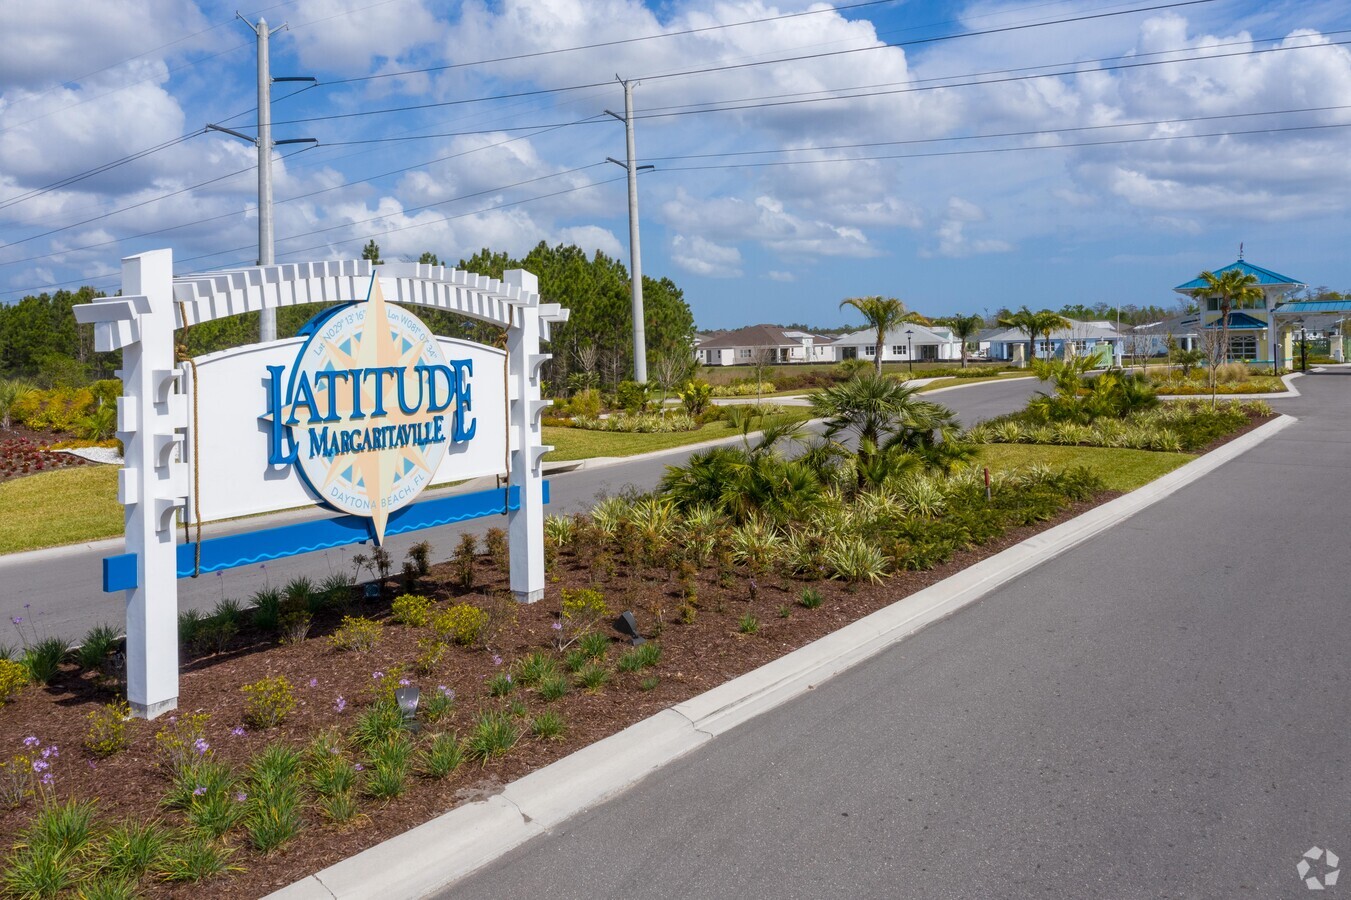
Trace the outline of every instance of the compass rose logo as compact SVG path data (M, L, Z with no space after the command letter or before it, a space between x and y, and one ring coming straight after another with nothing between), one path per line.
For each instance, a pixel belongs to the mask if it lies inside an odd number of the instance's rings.
M316 324L293 367L272 366L273 462L294 462L313 491L334 508L372 519L377 541L382 541L390 514L412 502L430 482L451 443L471 440L476 426L469 415L471 360L447 361L434 335L414 314L385 301L378 278L373 275L367 301L340 307ZM283 430L291 450L284 450Z

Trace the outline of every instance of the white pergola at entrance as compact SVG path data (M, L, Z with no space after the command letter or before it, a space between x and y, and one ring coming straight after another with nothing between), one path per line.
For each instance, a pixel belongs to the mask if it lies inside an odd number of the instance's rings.
M151 251L122 260L122 296L102 298L74 309L77 321L94 324L98 351L123 350L123 394L118 403L118 437L123 441L125 465L119 476L119 500L125 505L126 553L115 560L123 567L110 580L109 560L105 560L105 583L126 589L128 699L137 715L150 718L176 707L178 691L177 580L180 572L174 522L192 494L193 474L184 458L191 441L193 411L186 391L189 364L175 360L174 329L229 316L304 303L335 303L364 300L374 274L389 302L440 309L507 329L507 410L483 415L507 415L510 485L517 504L509 513L511 588L519 601L534 602L544 593L542 454L540 418L549 402L541 399L539 371L549 355L540 352L540 341L549 339L550 323L566 321L569 311L539 301L537 277L521 269L505 272L502 281L439 266L394 263L375 267L368 261L336 261L276 265L174 277L171 250ZM269 552L288 556L305 548L279 547ZM195 547L200 557L209 541Z

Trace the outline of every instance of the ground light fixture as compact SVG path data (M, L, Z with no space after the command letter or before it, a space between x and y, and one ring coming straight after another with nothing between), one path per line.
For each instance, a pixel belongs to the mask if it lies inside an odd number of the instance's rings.
M405 727L414 732L418 731L420 726L416 721L416 713L420 698L420 688L410 685L397 688L394 695L398 708L403 718Z
M638 630L635 618L631 611L626 611L614 620L614 626L615 628L630 639L631 645L636 646L645 643L645 639L641 635Z

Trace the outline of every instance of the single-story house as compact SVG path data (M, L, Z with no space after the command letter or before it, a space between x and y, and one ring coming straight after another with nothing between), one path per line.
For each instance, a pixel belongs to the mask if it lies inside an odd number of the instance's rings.
M833 362L835 358L832 341L828 338L799 331L789 331L773 325L762 324L744 327L699 341L695 349L696 358L707 366L750 365L763 355L767 361L775 364L790 363Z
M941 326L926 326L915 324L903 324L886 332L883 348L883 362L931 361L960 359L960 342L955 339L950 330ZM875 360L877 333L875 329L863 329L840 336L834 341L837 360L856 359Z
M1110 322L1102 321L1085 322L1076 320L1070 327L1053 331L1049 338L1042 335L1035 336L1037 358L1062 357L1068 352L1072 356L1079 356L1090 353L1101 352L1100 345L1105 343L1112 347L1112 355L1116 356L1124 341L1123 337ZM1027 360L1030 337L1020 329L1009 328L981 335L981 347L990 359L1013 360L1020 356Z

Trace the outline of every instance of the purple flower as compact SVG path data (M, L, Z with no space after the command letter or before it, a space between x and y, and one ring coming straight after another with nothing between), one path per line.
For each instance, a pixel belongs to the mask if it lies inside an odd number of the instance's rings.
M359 772L364 771L364 766L359 763L354 765L354 770Z
M375 680L382 680L385 676L382 671L376 671L372 673L372 678Z
M49 769L49 764L43 760L39 760L32 761L32 771L39 773Z
M308 687L314 688L318 686L318 682L317 678L311 678L308 683Z
M95 761L91 759L87 760L87 764L90 769L96 769L97 765Z
M437 692L449 699L453 699L455 695L454 691L443 685L438 685Z
M492 657L492 661L495 666L501 666L503 661L499 655L494 654Z
M555 631L560 631L563 629L563 625L560 621L556 621L552 623L551 628Z
M244 736L246 733L245 729L241 726L236 726L230 732L232 736L239 737Z
M336 698L334 706L336 712L341 713L343 712L346 706L346 701L341 695Z
M512 683L512 676L508 673L505 677L507 683Z
M20 625L23 621L23 617L19 616L11 617L12 624L16 626Z
M199 756L204 755L210 748L209 743L204 738L198 737L193 743L193 749Z
M23 743L25 747L32 747L37 746L40 742L39 738L30 735L24 739Z
M241 791L236 793L234 798L236 802L244 802L248 799L247 794Z
M51 772L44 774L41 778L41 783L45 786L51 786L54 782L54 778Z
M406 678L401 678L398 683L401 687L411 686L411 681Z
M193 796L203 796L206 792L206 787L199 785L193 790Z

